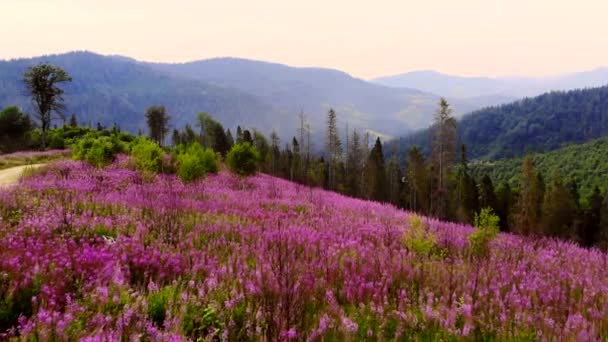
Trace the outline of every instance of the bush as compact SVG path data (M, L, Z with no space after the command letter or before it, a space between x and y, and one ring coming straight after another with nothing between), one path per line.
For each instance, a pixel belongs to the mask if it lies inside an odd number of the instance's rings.
M65 144L64 137L60 134L56 133L52 133L49 138L49 148L52 149L63 149L65 148Z
M108 137L102 137L96 138L91 135L80 140L74 145L73 152L73 158L77 160L83 160L96 167L102 167L112 162L117 154L125 151L125 146L116 136Z
M145 138L138 138L132 142L130 146L130 153L135 161L137 169L145 172L158 173L162 171L164 152L162 148L157 144Z
M429 230L420 217L416 215L411 215L409 221L410 228L405 231L404 239L404 243L407 249L421 256L427 257L441 254L437 242L437 237L431 232Z
M248 176L254 174L256 171L256 164L260 157L258 151L249 143L240 143L233 146L227 156L227 163L231 170L240 176Z
M487 255L489 251L489 242L496 237L499 231L499 217L494 214L491 208L483 208L481 212L475 215L475 232L468 236L472 253L475 256L481 257Z
M208 173L216 173L219 169L216 155L211 149L203 148L199 143L195 143L186 148L180 147L177 158L178 165L177 172L178 176L185 182L192 182L204 176Z

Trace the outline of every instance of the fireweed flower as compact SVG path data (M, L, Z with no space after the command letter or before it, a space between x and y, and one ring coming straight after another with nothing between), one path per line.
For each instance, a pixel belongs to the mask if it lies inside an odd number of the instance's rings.
M411 336L412 330L455 339L480 333L500 339L516 340L533 332L538 340L607 340L608 312L608 256L597 250L583 249L572 243L549 239L533 240L502 233L491 244L487 258L474 263L468 257L470 226L423 218L423 226L436 237L437 248L445 252L439 256L422 256L409 250L402 240L409 228L410 214L392 206L350 198L318 189L303 191L291 182L260 174L242 181L226 171L187 185L172 175L158 175L150 180L129 167L128 156L120 156L115 163L101 170L73 161L57 162L11 188L0 191L0 293L12 301L10 327L0 332L0 339L19 338L103 340L137 339L152 340L242 339L267 340L318 340L326 336L348 340L366 337L370 332L390 339Z

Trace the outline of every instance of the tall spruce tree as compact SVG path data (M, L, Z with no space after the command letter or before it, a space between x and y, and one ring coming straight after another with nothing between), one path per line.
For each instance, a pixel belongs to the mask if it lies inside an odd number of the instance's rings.
M496 192L497 200L497 208L496 212L500 219L499 224L500 229L505 232L510 231L512 218L511 216L511 212L513 205L513 193L511 188L509 184L505 182L499 185Z
M491 179L488 175L484 175L481 180L479 187L479 208L492 208L494 212L498 213L499 211L498 204L498 200L495 191L493 183Z
M433 196L434 214L440 217L446 217L448 206L448 173L454 161L454 156L456 148L457 131L456 130L457 125L456 121L452 116L452 111L446 99L441 98L439 104L439 108L435 114L433 128L432 161L435 173L434 178Z
M341 142L340 142L337 125L337 117L336 112L332 109L330 109L327 118L327 125L326 150L328 165L328 178L327 182L329 189L335 190L337 186L337 177L338 167L341 160L342 150Z
M367 164L366 165L366 176L371 198L378 201L386 201L386 178L384 157L381 140L378 137L369 155Z
M452 197L454 198L453 204L456 208L456 217L459 221L467 223L473 223L474 215L479 211L478 190L475 181L469 173L465 144L461 145L461 146L461 156L460 165L457 172L456 179L456 190Z
M412 210L423 213L429 213L430 186L430 182L428 169L425 161L424 156L418 147L414 145L408 153L408 164L407 171L408 183L410 186L410 197L409 202Z
M543 190L544 186L541 178L536 172L532 157L528 155L523 160L518 203L517 203L516 226L514 227L515 231L524 235L537 234L541 234L540 225L540 206L543 196Z
M574 199L568 188L564 183L558 171L555 171L546 189L542 207L542 223L544 235L563 238L575 238L575 232L573 228L574 221L576 217L576 204Z

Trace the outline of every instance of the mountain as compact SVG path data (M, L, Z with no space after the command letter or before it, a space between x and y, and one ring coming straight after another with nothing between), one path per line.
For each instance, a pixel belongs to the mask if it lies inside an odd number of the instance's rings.
M397 88L414 88L448 97L465 98L479 96L491 96L503 93L503 88L504 84L501 81L484 77L464 77L447 75L431 70L422 70L391 76L383 77L372 80L375 83Z
M548 179L557 169L565 180L576 180L579 186L579 191L581 198L585 198L592 193L594 187L598 186L603 194L608 188L608 151L608 136L587 143L572 145L549 152L536 154L532 156L537 169ZM473 175L479 180L485 174L490 176L495 184L507 182L514 187L518 187L521 172L522 158L515 158L489 162L487 161L472 163L471 168Z
M521 156L529 152L542 152L554 150L569 144L582 143L608 134L608 86L575 90L565 92L553 92L503 105L477 110L459 120L458 129L460 143L466 144L469 157L480 159L497 159ZM413 145L421 146L427 154L430 149L430 128L417 132L401 140L401 149L407 149Z
M85 123L111 125L115 123L133 132L146 127L144 114L147 107L158 104L166 106L172 118L172 126L179 127L195 120L197 113L202 111L213 113L223 124L232 125L237 122L246 126L286 128L289 120L273 106L255 96L238 90L221 87L194 80L179 79L162 73L127 58L112 56L108 57L86 52L73 52L65 54L6 61L0 61L0 108L10 105L18 105L31 113L32 107L22 82L23 73L29 66L44 62L63 67L73 78L73 82L64 84L66 110L67 114L75 113L80 123Z
M191 78L224 87L234 88L258 96L280 108L285 112L295 114L301 111L308 114L314 128L325 128L325 114L331 107L337 111L339 120L343 123L348 122L351 127L361 127L391 135L398 135L409 128L418 129L428 126L436 109L439 96L409 88L390 88L358 79L338 70L318 68L304 68L292 67L280 64L233 58L218 58L178 64L151 63L145 64L155 69L182 78ZM453 104L457 116L495 102L483 97L473 97L468 99L455 99Z
M268 134L274 128L287 139L298 128L298 112L303 111L311 123L313 134L320 138L324 131L327 110L332 107L337 111L339 124L366 130L388 137L428 126L436 109L439 96L417 90L386 87L355 78L341 71L321 68L298 68L274 63L232 58L221 58L178 64L166 64L139 62L131 58L122 56L105 56L89 52L73 52L64 54L6 61L0 61L0 107L17 104L30 113L32 109L21 80L27 67L44 61L65 68L75 81L65 85L67 114L75 113L81 122L109 125L115 122L123 128L133 131L145 128L144 113L147 107L158 104L166 106L173 117L172 125L179 128L187 122L193 122L198 112L208 112L228 127L242 126L255 127ZM458 99L453 102L456 114L459 115L488 104L488 98L479 97L472 99Z
M549 91L562 90L602 86L608 84L608 68L598 68L589 71L565 74L552 77L526 78L519 77L509 78L465 77L448 75L429 70L417 71L374 79L372 82L379 84L398 88L402 87L415 88L423 91L437 94L451 98L466 98L478 96L494 96L497 104L505 103L505 100L523 97L536 96Z

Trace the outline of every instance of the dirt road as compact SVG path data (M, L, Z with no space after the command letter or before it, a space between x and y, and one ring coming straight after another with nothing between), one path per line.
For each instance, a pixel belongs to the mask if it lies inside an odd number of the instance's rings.
M25 170L31 168L37 168L42 166L46 164L34 164L30 165L26 165L14 167L2 170L0 170L0 188L6 187L16 183L19 179Z

